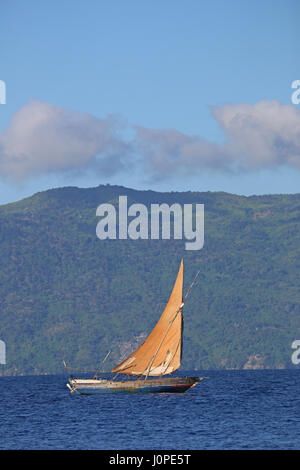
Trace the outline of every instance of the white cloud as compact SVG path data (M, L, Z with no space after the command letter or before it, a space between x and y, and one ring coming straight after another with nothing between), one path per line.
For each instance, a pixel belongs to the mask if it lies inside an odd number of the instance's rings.
M231 105L226 105L212 110L214 116L226 133L228 150L239 167L247 169L268 168L280 165L287 165L300 169L300 111L293 105L283 105L275 101L262 101L254 105L245 104Z
M0 175L18 180L38 174L53 172L85 171L91 169L106 175L117 174L124 170L133 171L133 165L150 178L155 179L166 179L172 175L179 174L184 177L206 169L221 171L245 172L285 166L300 170L300 111L293 105L283 105L275 101L262 101L253 105L247 104L230 104L212 108L212 114L224 132L224 142L220 144L208 141L197 135L191 136L174 129L151 129L138 126L134 127L135 133L130 143L120 136L121 125L116 117L110 116L105 119L100 119L86 113L71 111L42 102L32 100L16 112L9 127L0 134Z
M40 101L32 100L16 112L9 127L0 134L0 174L17 180L38 174L52 172L58 172L87 169L93 166L109 173L116 165L116 160L119 160L119 167L122 166L122 157L126 152L126 144L117 135L118 127L117 120L111 116L106 119L100 119L88 114L75 111L68 111L60 107L56 107ZM111 158L112 165L107 164Z
M253 105L246 104L228 105L211 108L214 117L224 131L225 137L224 143L220 144L209 142L199 136L189 136L172 129L159 130L136 127L137 139L137 146L147 163L148 169L156 178L164 178L175 172L182 174L192 174L204 168L221 171L237 171L235 172L273 168L283 165L289 166L300 170L300 111L293 105L283 105L275 101L263 101Z

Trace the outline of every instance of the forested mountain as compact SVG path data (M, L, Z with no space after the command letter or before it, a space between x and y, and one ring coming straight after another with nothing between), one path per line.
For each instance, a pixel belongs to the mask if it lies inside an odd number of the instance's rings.
M169 296L182 256L185 264L185 292L199 268L200 274L184 308L185 323L183 339L183 369L235 368L273 368L296 367L291 361L293 340L300 339L300 292L299 285L300 251L300 195L271 195L247 197L218 192L180 192L162 193L150 191L139 191L118 186L107 185L88 189L68 187L41 192L15 203L0 206L0 339L6 342L6 365L0 366L3 374L59 373L63 371L62 359L79 368L98 368L109 349L111 353L105 365L107 370L142 341L156 323ZM150 203L205 204L205 241L203 249L196 251L185 250L185 240L100 240L96 235L97 218L96 210L100 203L111 203L117 208L120 194L128 196L128 204L143 203L150 209Z

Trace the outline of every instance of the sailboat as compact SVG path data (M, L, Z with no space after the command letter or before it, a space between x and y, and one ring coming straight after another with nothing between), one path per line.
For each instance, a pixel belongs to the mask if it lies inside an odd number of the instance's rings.
M154 328L142 344L130 355L111 370L116 376L111 380L101 378L83 379L70 377L67 386L72 393L87 394L114 393L118 392L161 393L183 393L204 379L203 377L164 377L170 375L180 367L182 355L183 309L187 294L183 300L183 261L182 259L174 286L166 306L160 318ZM135 377L135 380L115 380L119 374ZM189 292L196 278L195 278L188 291Z

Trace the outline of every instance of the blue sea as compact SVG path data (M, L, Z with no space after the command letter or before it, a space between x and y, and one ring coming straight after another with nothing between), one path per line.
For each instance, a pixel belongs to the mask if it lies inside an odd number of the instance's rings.
M300 449L300 370L258 370L254 371L191 371L179 374L204 376L208 378L183 394L122 394L89 396L71 395L66 387L67 377L62 375L42 376L0 377L0 449L52 450L89 449L177 450L242 449Z

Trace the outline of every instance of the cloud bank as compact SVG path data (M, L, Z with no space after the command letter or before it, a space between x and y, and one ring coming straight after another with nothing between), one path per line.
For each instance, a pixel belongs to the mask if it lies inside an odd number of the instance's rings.
M19 180L39 174L43 174L51 172L59 172L85 170L89 168L100 170L106 174L113 173L124 166L123 159L128 158L127 143L117 134L121 127L116 117L110 116L105 119L100 119L88 114L75 111L70 111L40 101L32 100L14 114L11 124L0 135L0 175L14 179Z
M247 104L226 105L212 108L212 115L224 132L224 143L209 142L200 136L186 135L175 129L152 129L134 125L134 135L128 143L122 135L122 124L114 115L101 119L85 113L70 111L40 101L32 100L14 114L11 124L0 135L0 176L20 180L39 174L94 170L105 176L132 171L133 165L153 180L164 179L177 174L188 176L204 170L245 172L278 167L284 165L300 171L300 111L293 105L284 105L274 101L262 101L253 105Z
M209 142L199 136L189 136L172 129L165 130L148 129L136 126L137 139L139 150L148 166L149 171L158 178L165 178L169 173L192 174L202 169L209 169L219 171L243 172L253 170L273 168L284 165L300 170L300 111L292 105L283 105L275 101L263 101L253 105L246 104L228 105L212 108L212 114L224 132L225 139L224 143L220 144Z

